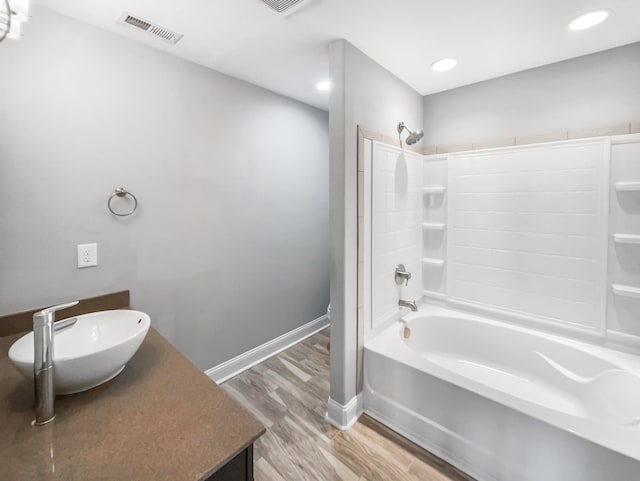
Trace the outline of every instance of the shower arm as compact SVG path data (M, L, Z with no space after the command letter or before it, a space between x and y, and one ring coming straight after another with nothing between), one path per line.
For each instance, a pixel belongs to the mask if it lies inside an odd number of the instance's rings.
M407 130L410 136L413 132L406 126L404 122L399 122L397 128L398 133L398 137L401 149L403 149L403 145L402 134L403 130Z
M409 135L413 134L413 130L412 132L411 129L408 128L404 122L399 122L397 128L398 134L401 135L403 131L404 130L406 129L408 131Z

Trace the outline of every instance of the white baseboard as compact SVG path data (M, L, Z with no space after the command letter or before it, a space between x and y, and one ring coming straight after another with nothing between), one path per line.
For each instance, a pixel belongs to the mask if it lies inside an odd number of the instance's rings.
M340 404L331 398L328 398L326 419L331 425L343 431L349 430L357 421L363 411L363 399L362 392L353 398L345 405Z
M273 356L329 326L329 321L326 314L318 318L242 354L209 369L205 371L205 374L214 381L219 384L240 373Z

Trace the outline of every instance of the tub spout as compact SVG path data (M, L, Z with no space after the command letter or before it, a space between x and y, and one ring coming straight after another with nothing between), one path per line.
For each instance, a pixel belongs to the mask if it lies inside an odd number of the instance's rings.
M399 304L398 302L399 307L405 307L410 308L412 312L416 312L418 309L417 305L415 300L411 301L401 300L399 300Z

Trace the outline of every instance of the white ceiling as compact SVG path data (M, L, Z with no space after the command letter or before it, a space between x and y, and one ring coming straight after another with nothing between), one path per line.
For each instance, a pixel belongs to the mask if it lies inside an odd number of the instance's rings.
M328 93L316 91L315 82L328 78L327 46L335 39L345 38L423 95L445 90L514 72L634 42L640 40L640 0L542 0L528 1L504 0L314 0L306 7L288 18L278 15L258 0L182 0L176 1L136 0L36 0L37 4L244 80L324 109L328 107ZM184 34L184 38L174 47L116 22L124 11ZM590 30L572 33L566 26L577 15L596 8L609 8L614 12L608 21ZM449 73L433 73L429 64L442 57L456 57L459 65Z

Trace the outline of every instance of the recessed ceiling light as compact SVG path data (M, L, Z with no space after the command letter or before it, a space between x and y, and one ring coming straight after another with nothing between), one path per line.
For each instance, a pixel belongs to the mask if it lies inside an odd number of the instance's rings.
M330 82L328 81L321 81L316 84L316 88L321 91L329 91L331 86Z
M438 72L446 71L451 69L455 67L457 63L456 59L450 58L446 58L435 61L431 66L432 70Z
M582 15L574 19L569 25L569 29L575 31L584 30L595 26L603 22L608 18L610 14L610 10L597 10Z

